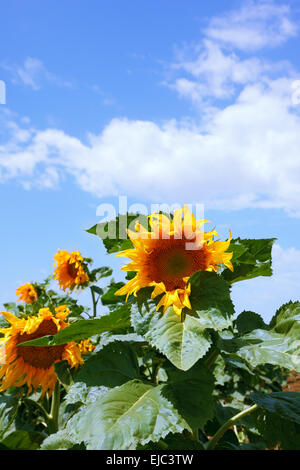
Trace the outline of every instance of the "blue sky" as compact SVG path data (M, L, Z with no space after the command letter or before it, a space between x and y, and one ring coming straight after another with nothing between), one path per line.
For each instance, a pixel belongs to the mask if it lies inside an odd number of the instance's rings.
M299 1L221 1L209 2L169 0L148 2L115 0L107 2L9 0L1 5L0 58L0 79L6 83L6 104L0 104L0 238L1 270L0 303L15 299L15 289L23 282L41 280L52 271L53 255L58 249L79 250L85 255L93 257L96 265L113 265L116 269L115 278L119 279L121 261L105 254L102 243L84 231L99 219L96 214L97 207L104 202L118 206L118 196L128 196L128 204L177 203L204 203L205 217L214 223L222 236L227 236L229 226L234 237L277 237L274 249L274 276L240 283L232 288L237 310L249 309L259 312L267 321L281 304L300 297L300 208L300 116ZM82 294L82 302L89 302L88 295Z

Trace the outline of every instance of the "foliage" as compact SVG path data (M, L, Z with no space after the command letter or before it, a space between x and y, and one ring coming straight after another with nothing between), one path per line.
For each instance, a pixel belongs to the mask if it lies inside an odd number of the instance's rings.
M249 240L237 238L231 241L230 248L234 270L224 269L217 272L197 271L189 278L191 308L186 307L179 316L171 305L164 311L157 307L160 297L151 299L152 287L147 287L126 299L114 294L124 283L114 281L110 267L91 268L92 260L86 258L84 266L89 275L89 283L85 288L91 291L93 310L82 307L70 294L60 294L53 288L51 276L42 283L32 283L39 297L32 304L6 303L3 307L18 317L27 318L38 313L40 308L47 307L53 311L57 306L66 305L70 310L67 326L54 335L46 335L32 339L22 345L48 347L90 339L96 348L83 354L84 362L77 370L71 369L65 360L54 364L59 386L53 396L41 395L40 390L28 393L26 385L0 392L0 449L82 449L138 449L153 450L182 449L201 450L212 449L249 450L273 448L300 450L300 393L282 391L288 377L293 371L300 372L300 302L288 302L276 311L270 323L266 324L258 313L247 311L235 312L230 293L231 284L259 276L271 276L271 250L274 239ZM102 239L108 254L132 247L131 241L118 236L122 216L118 216L114 226L114 237ZM95 235L107 231L109 227L107 222L100 227L96 225L86 232ZM8 328L10 324L2 317L1 328ZM136 219L132 214L127 217L127 225Z

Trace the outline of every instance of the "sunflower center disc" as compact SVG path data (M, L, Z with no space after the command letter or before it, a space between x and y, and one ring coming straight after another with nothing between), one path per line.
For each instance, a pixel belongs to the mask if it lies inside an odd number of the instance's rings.
M166 242L164 247L153 252L151 256L151 268L153 279L157 282L163 282L168 290L173 290L179 288L184 288L185 284L183 278L188 277L196 271L206 268L206 256L205 249L202 248L197 250L185 250L185 240L181 240L179 241L170 239L169 245Z
M19 335L17 340L18 344L17 348L18 354L23 358L24 362L38 368L47 369L57 360L61 359L64 349L65 345L51 346L20 346L19 344L28 341L36 339L42 337L46 335L53 335L57 333L57 327L53 321L51 319L47 320L43 320L43 321L35 332L31 334L24 333Z
M75 266L75 263L68 263L67 267L67 271L69 275L72 279L76 279L77 274L78 270Z

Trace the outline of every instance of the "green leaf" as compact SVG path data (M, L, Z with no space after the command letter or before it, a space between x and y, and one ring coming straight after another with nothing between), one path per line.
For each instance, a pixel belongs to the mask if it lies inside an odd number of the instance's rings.
M95 285L94 285L90 287L92 291L99 295L102 295L103 293L103 289Z
M91 282L96 282L101 279L105 277L108 277L112 275L113 271L111 268L105 266L103 267L97 268L92 270L90 273L89 277Z
M234 352L253 367L255 367L261 364L272 364L283 368L300 372L300 343L292 337L285 336L272 331L257 329L239 338L225 339L219 339L219 348L228 352Z
M73 449L76 444L75 442L71 440L68 434L65 430L61 430L56 433L49 436L44 440L41 446L41 450L69 450Z
M256 403L260 408L256 418L256 425L259 431L269 448L273 448L277 445L280 450L300 450L300 393L292 392L276 392L267 394L257 393L252 393L249 398Z
M121 385L126 382L133 379L139 378L139 368L136 355L129 343L116 342L107 345L97 353L86 360L84 364L80 369L75 378L75 382L85 382L89 386L102 386L112 387Z
M182 434L169 434L165 439L158 442L150 442L143 446L137 446L136 450L195 450L205 450L204 446L201 441L192 440L188 437L186 437Z
M229 251L234 251L232 262L234 270L232 273L229 269L224 270L222 274L225 280L231 283L252 278L259 276L271 276L272 274L271 261L272 263L271 252L275 238L269 239L243 239L238 238L231 241Z
M262 409L257 415L256 420L256 424L258 431L262 437L263 441L266 442L266 448L275 448L281 450L300 450L300 425L290 420L282 418L281 416L276 413L271 413Z
M244 311L235 319L235 324L238 330L239 334L244 334L256 329L263 329L267 326L266 325L260 315L251 311Z
M165 386L164 391L165 396L174 404L181 415L186 421L192 429L198 428L203 429L208 420L212 419L214 415L214 400L213 396L214 384L214 377L211 371L204 365L198 362L186 372L171 367L165 368L168 375L168 382Z
M6 396L0 396L0 436L1 438L10 427L14 420L17 414L18 410L19 400L18 396L12 395Z
M73 383L73 379L71 371L67 361L65 359L64 361L58 362L54 364L54 368L56 375L61 383L62 383L67 390L70 388Z
M300 424L300 393L294 392L275 392L266 394L260 393L252 393L249 398L257 404L260 408L269 412L274 413L284 418L292 421L296 423Z
M230 317L234 312L234 308L230 296L230 285L218 274L212 272L202 271L198 271L191 276L189 280L191 287L190 301L193 309L198 316L204 328L210 328L220 330L227 328L231 325Z
M126 249L133 248L133 245L130 239L128 238L126 230L129 226L132 230L134 229L135 221L138 221L145 226L149 225L148 224L146 216L134 214L119 214L115 219L108 222L99 223L87 230L88 233L96 235L101 238L107 251L109 254L124 250Z
M187 370L191 367L202 357L206 354L211 344L211 339L209 334L203 327L200 320L189 315L188 314L183 322L173 309L169 308L164 314L156 311L153 306L150 311L146 312L133 306L131 319L137 333L142 335L150 344L156 348L163 354L178 368L182 370Z
M35 450L39 448L42 441L44 437L41 433L37 432L29 432L22 430L16 430L9 434L5 438L1 443L3 445L7 448L11 450Z
M276 332L281 334L300 339L300 302L294 302L290 301L282 306L280 308L272 319L270 323L270 327Z
M64 403L67 405L74 405L79 403L86 404L94 402L96 398L104 395L109 389L103 386L96 386L88 387L86 383L82 382L75 382L70 388L64 399Z
M112 282L108 287L106 291L101 297L101 301L103 305L110 305L117 304L124 301L124 300L126 296L116 296L115 294L120 288L124 286L124 282Z
M78 442L85 441L88 450L122 450L135 449L138 444L145 444L150 441L156 442L163 438L169 433L181 432L185 429L190 429L188 425L169 401L162 395L162 386L154 387L139 381L134 380L111 390L87 406L82 407L76 415L68 422L66 430L71 440Z
M129 305L124 305L113 310L108 314L96 319L82 319L61 330L54 336L49 335L26 342L22 343L22 346L28 345L39 346L49 346L67 343L70 341L79 341L83 339L87 339L97 334L108 331L115 331L130 327L130 309Z

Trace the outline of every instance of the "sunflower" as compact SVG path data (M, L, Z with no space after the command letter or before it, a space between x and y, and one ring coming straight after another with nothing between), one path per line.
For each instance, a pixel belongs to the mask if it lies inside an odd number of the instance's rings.
M28 283L27 283L23 285L22 285L16 289L16 293L17 297L18 295L20 296L18 300L23 301L28 304L32 304L33 303L37 300L38 296L37 292L32 284Z
M64 290L67 288L71 289L76 286L79 286L89 281L89 278L83 267L82 263L84 260L79 251L75 251L70 253L65 250L58 250L58 253L54 255L55 262L54 265L56 268L54 271L54 277L59 283L60 287Z
M226 252L230 245L231 235L227 241L214 241L214 237L218 235L216 231L204 232L201 228L205 220L196 221L194 216L189 210L187 206L182 209L178 209L174 211L172 220L162 214L153 213L149 217L150 231L137 222L134 231L128 230L128 235L133 244L134 248L125 250L115 255L128 257L131 261L120 270L137 272L136 276L114 294L119 295L126 295L126 301L130 294L136 295L137 291L148 286L154 287L151 298L162 295L155 309L163 308L163 312L172 305L175 311L179 316L184 307L191 309L189 297L191 290L188 280L193 273L200 270L217 272L221 264L233 271L233 267L230 261L233 254Z
M84 354L88 353L93 352L96 346L91 343L89 338L88 340L83 340L78 343L78 347L79 347L81 353Z
M75 342L69 342L61 345L51 346L22 346L22 343L28 341L48 335L53 335L70 324L64 321L69 313L69 309L65 306L61 306L55 309L55 315L47 308L40 309L38 315L26 318L19 318L8 312L1 312L11 326L7 328L1 328L0 331L4 336L0 339L0 392L4 391L12 386L20 387L26 384L28 387L28 393L41 387L43 396L47 392L51 395L54 389L57 379L54 368L54 364L59 361L66 360L71 368L83 363L80 350L78 346Z

